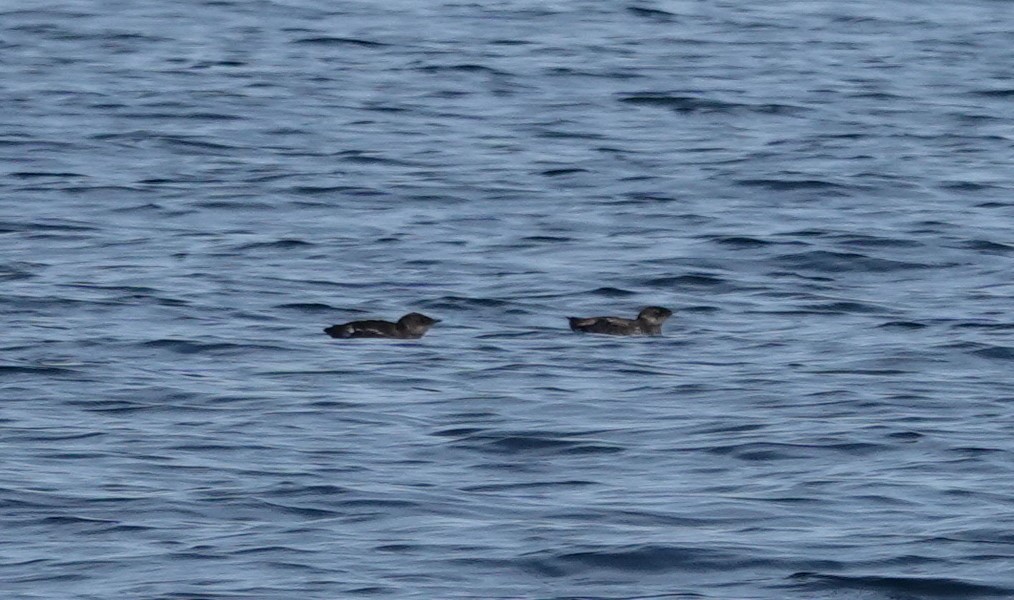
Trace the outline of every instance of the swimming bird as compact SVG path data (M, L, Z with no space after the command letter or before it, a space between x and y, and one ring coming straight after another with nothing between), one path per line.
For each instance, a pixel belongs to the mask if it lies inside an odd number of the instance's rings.
M441 321L419 313L412 312L403 316L396 323L380 320L366 320L334 325L324 329L325 333L334 338L379 338L402 339L417 339L423 337L432 326Z
M650 306L641 310L636 319L628 319L610 316L579 318L581 317L567 317L572 331L612 335L633 336L647 335L652 336L661 335L661 325L674 313L666 308L655 306Z

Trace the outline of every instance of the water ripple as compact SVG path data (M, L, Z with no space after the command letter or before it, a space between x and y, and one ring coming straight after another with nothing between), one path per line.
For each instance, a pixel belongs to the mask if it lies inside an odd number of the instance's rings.
M1010 597L1013 346L1010 85L1003 72L1014 54L996 2L764 3L425 3L199 2L187 5L140 0L105 11L80 2L0 10L0 304L6 317L0 366L4 598L199 598L669 598L778 600ZM632 315L654 303L675 310L659 337L581 336L568 330L566 314ZM333 340L321 328L361 317L395 319L413 310L442 319L422 340Z

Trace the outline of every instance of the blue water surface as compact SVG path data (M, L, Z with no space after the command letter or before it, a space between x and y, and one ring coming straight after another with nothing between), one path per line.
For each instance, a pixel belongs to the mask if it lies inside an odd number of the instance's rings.
M1007 599L1014 595L1014 3L993 0L816 2L511 0L462 2L277 0L69 1L0 5L0 307L6 323L0 345L0 590L4 599L316 599L355 598L819 600ZM569 332L567 315L632 315L650 303L675 309L662 338L614 338ZM420 341L331 340L321 328L357 318L395 318L413 310L444 320Z

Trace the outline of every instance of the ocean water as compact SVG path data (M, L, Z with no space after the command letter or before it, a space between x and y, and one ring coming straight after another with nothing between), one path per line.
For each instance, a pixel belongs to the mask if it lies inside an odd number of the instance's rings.
M630 1L325 2L321 0L5 2L0 9L0 275L0 594L5 599L316 599L357 598L816 600L1007 599L1014 593L1014 3L995 0L818 2ZM444 320L420 341L331 340L321 328L355 318L395 318L413 310ZM676 310L660 338L615 338L571 333L567 315L632 315L649 303Z

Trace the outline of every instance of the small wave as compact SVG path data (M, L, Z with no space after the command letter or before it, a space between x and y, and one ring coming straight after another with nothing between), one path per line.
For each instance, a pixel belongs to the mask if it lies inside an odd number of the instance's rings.
M540 235L536 235L532 236L527 236L520 238L519 242L551 243L568 242L573 240L573 238L556 236Z
M236 250L271 249L287 249L314 246L314 243L296 239L281 239L268 242L254 242L239 246Z
M166 339L159 339L142 343L141 346L152 348L164 348L180 354L225 353L245 353L255 349L283 350L283 348L276 346L232 343L228 342L209 343L184 340Z
M888 438L904 442L914 442L925 437L923 434L913 431L902 431L900 432L893 432L887 435Z
M973 355L985 358L999 360L1009 361L1014 360L1014 347L1004 346L990 346L978 349L971 352Z
M277 309L283 309L296 310L302 312L309 313L332 312L336 310L335 308L329 305L321 303L288 303L273 306Z
M799 237L804 238L821 237L829 235L831 231L823 230L824 229L808 228L810 229L795 230L787 232L774 234L783 237L787 237L794 238Z
M23 231L32 231L36 230L49 231L71 231L75 232L92 231L98 231L99 228L89 225L69 223L35 222L24 225L19 225Z
M376 48L389 46L389 44L365 39L328 36L316 36L296 39L292 43L304 45L329 46L355 46L372 48Z
M623 199L616 199L615 204L647 203L653 204L660 203L668 203L676 201L675 196L640 192L633 192L624 195ZM708 218L701 215L693 214L681 215L681 218L696 223L703 223L710 222Z
M375 164L405 166L413 166L405 161L376 156L360 151L344 151L335 155L339 160L349 162L361 164ZM403 110L398 108L382 106L370 106L365 108L368 110L397 112Z
M35 366L13 365L0 365L0 376L7 374L53 375L76 374L75 370L63 367L49 366Z
M87 412L115 414L126 414L154 410L164 407L161 403L157 406L145 403L115 400L85 400L83 401L69 401L68 404L82 406Z
M20 179L55 178L83 178L88 176L84 174L73 172L59 172L27 171L21 171L17 172L13 172L8 174L9 177Z
M273 497L300 497L304 496L324 498L329 498L350 493L351 489L344 487L330 484L300 485L291 482L287 482L271 490L267 493Z
M913 269L923 269L931 267L927 264L899 261L872 257L864 254L817 250L800 253L789 254L778 257L777 261L794 269L833 273L842 272L866 272L879 273Z
M885 311L884 308L871 304L852 301L837 301L827 303L806 305L801 308L816 313L843 314L854 313L863 314L880 313Z
M423 304L428 308L450 309L473 308L504 307L513 304L509 301L492 298L475 298L459 296L444 296Z
M389 113L398 113L407 112L410 110L403 106L396 106L381 102L366 102L360 109L374 112ZM370 157L363 157L362 160L352 160L351 162L371 163L372 162L384 164L407 165L408 163L397 161L381 159L373 159Z
M549 454L612 454L622 452L622 447L580 437L576 434L549 432L503 432L487 431L460 437L453 444L486 452L498 454L522 454L526 453Z
M461 63L463 64L439 65L428 65L415 68L419 71L435 73L452 72L483 73L502 76L506 76L510 74L485 65L470 63Z
M117 114L117 118L142 120L143 121L155 119L182 119L198 121L231 121L245 119L245 116L222 113L192 112L125 112ZM174 139L174 136L161 136L166 141L180 145L198 148L202 147L223 148L231 149L233 146L206 143L178 138ZM184 111L188 106L180 104L179 108Z
M717 236L710 239L719 244L739 248L754 248L763 247L772 244L772 242L756 238L744 236Z
M642 545L556 554L552 556L526 559L531 565L545 572L559 575L572 574L589 571L609 570L636 573L655 573L675 571L723 571L767 564L767 560L735 555L731 553L695 546L681 546L654 544Z
M339 516L338 512L331 510L309 507L288 505L277 502L271 502L261 499L256 502L265 507L282 512L296 515L303 518L312 519L324 519Z
M588 169L578 168L560 168L558 169L553 169L545 170L540 172L541 175L549 177L553 177L565 175L588 172Z
M896 369L877 369L871 368L867 369L859 368L852 368L850 369L830 369L814 370L813 373L827 375L857 375L880 376L892 376L909 374L911 371Z
M16 139L0 139L0 147L28 147L35 151L50 151L57 152L72 151L79 148L76 144L51 140L30 139L28 140Z
M462 487L462 491L475 492L498 492L549 488L582 487L596 485L597 482L581 480L571 480L557 481L547 481L516 483L501 483L481 484Z
M0 281L6 282L23 280L32 278L36 276L34 273L24 268L29 265L26 263L20 263L17 267L14 264L0 265Z
M747 461L763 461L800 459L807 458L811 453L792 452L789 450L814 449L810 447L787 444L764 443L756 442L703 448L707 453L728 456Z
M914 330L927 328L928 324L912 321L896 320L894 321L889 321L876 326L879 328L892 328Z
M343 500L337 503L344 507L361 507L376 508L380 507L393 508L421 508L420 503L414 501L389 498L361 498L355 499Z
M903 247L907 248L918 247L922 247L924 244L918 241L900 238L887 238L868 235L851 235L837 238L838 243L849 246L864 247Z
M598 140L607 139L606 136L592 132L581 132L567 131L547 130L537 134L537 137L548 139L563 139L586 140Z
M638 293L614 287L602 287L591 291L592 295L600 296L610 298L617 298L634 296Z
M437 431L432 434L443 437L460 437L469 436L486 430L485 428L467 427L456 427L452 428Z
M621 103L665 108L680 113L730 113L739 111L768 114L775 114L799 111L800 107L772 103L755 105L751 104L729 102L688 95L675 95L664 93L649 92L625 95L618 98Z
M811 590L839 590L845 588L869 590L894 596L902 593L904 597L937 598L987 598L992 597L1009 598L1014 597L1014 589L966 582L957 579L878 576L848 576L806 572L798 572L789 577L800 582L799 586Z
M1001 455L1006 453L1007 449L995 448L991 448L972 446L965 446L961 447L956 447L948 450L949 453L958 454L964 457L979 457L989 455Z
M628 104L664 107L679 112L726 112L738 106L737 104L705 99L692 96L679 96L656 93L634 94L621 97L619 101Z
M674 277L665 277L650 279L645 283L650 286L661 287L697 286L698 287L712 287L725 285L728 283L725 279L712 275L700 273L701 274L691 274Z
M72 515L66 515L62 516L51 516L38 519L40 523L63 526L64 525L96 525L94 524L105 525L112 524L118 522L110 519L102 519L87 517L83 517Z
M1004 88L1006 89L976 90L969 93L979 97L996 98L1005 99L1014 97L1014 88Z
M676 14L668 11L658 9L648 8L637 6L628 6L627 11L637 16L665 22L670 21L676 17Z
M826 190L846 187L839 184L821 179L801 179L797 180L789 179L770 179L762 178L760 179L743 179L735 181L736 184L747 187L760 187L771 190L776 191L813 190Z
M348 190L348 186L294 186L286 190L294 194L310 196L338 194Z
M947 181L940 184L939 187L943 189L962 192L973 192L992 189L996 189L1000 186L993 184L968 181Z
M964 244L963 247L979 252L987 254L1008 254L1014 252L1014 245L1007 244L986 240L971 240Z
M192 65L192 69L207 69L215 67L238 67L245 66L249 63L239 60L206 60L197 62Z
M108 534L115 534L119 533L132 534L154 530L157 528L141 525L114 524L107 527L103 527L98 529L97 533Z
M809 444L796 444L761 442L750 442L746 443L704 448L708 453L731 456L742 460L755 461L781 460L810 458L814 453L827 451L840 452L852 455L865 455L882 449L882 445L869 443Z

